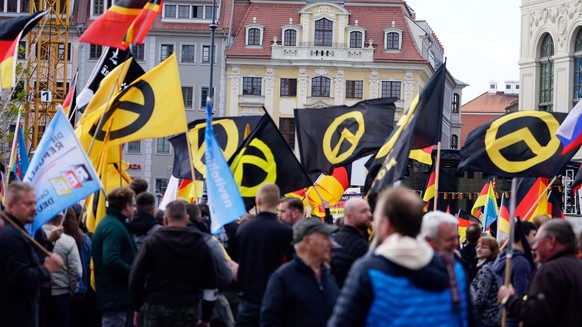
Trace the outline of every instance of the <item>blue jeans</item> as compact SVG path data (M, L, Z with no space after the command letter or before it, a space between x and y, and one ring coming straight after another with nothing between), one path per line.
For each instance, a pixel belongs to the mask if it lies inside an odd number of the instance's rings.
M250 302L245 300L241 300L238 308L238 312L236 322L236 327L256 327L260 325L260 313L261 305Z
M104 311L102 314L102 327L133 327L133 312L129 310L113 310L111 311Z

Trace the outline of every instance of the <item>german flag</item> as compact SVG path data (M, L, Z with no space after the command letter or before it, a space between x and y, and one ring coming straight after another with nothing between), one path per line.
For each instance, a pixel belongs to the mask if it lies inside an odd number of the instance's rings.
M131 43L142 43L152 25L157 13L161 13L163 0L119 0L106 12L94 21L81 36L80 41L82 42L122 49L126 50Z
M77 93L76 90L76 86L78 75L78 69L73 79L70 85L71 85L68 92L62 105L65 114L68 118L73 128L75 124L75 112L74 112L76 105L76 97Z
M477 218L473 216L468 212L462 209L460 209L457 215L458 223L458 233L460 237L460 241L461 243L465 241L466 231L467 227L468 227L473 224L476 224L481 225L481 223Z
M409 155L409 159L415 160L419 162L430 166L433 164L432 155L432 151L434 147L434 145L428 147L420 149L415 149L411 150Z
M499 209L499 217L497 223L498 230L497 232L497 236L498 238L502 237L500 232L504 233L505 235L509 235L510 229L510 219L509 198L503 196L501 201L501 205Z
M520 178L517 185L516 194L516 202L515 217L517 217L523 221L531 221L534 216L541 214L546 214L548 206L547 194L541 197L541 199L532 211L532 206L545 189L548 183L548 178L542 178L528 177L526 178ZM528 212L532 212L529 215Z
M471 210L471 214L479 219L481 219L482 213L483 212L482 208L487 204L490 185L492 182L493 184L493 190L495 190L495 181L490 178L492 177L489 177L486 182L478 196Z
M426 189L423 196L423 201L425 202L424 211L425 212L429 211L430 205L431 200L433 200L435 196L436 184L435 185L436 177L436 172L433 168L433 170L430 175L427 184Z
M0 22L0 85L2 89L14 87L15 85L15 78L16 60L18 53L18 46L21 38L28 34L36 25L49 11L37 12L31 16L25 16Z

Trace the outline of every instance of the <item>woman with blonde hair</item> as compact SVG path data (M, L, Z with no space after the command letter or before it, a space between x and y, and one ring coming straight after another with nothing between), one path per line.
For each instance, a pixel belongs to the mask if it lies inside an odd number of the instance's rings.
M480 238L477 243L476 249L478 261L477 268L477 275L471 283L471 292L478 315L479 326L500 326L500 307L497 301L497 295L498 291L497 278L492 266L499 252L499 247L497 242L493 237L486 236Z

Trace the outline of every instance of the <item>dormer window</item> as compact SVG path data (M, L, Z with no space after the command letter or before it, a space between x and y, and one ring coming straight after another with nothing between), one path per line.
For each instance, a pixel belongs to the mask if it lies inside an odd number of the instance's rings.
M363 44L362 36L362 32L356 31L350 33L350 48L362 48Z
M284 36L283 40L284 42L284 46L297 46L297 31L293 29L286 29L284 32Z
M252 28L248 30L247 44L250 45L261 45L261 31L257 28Z
M392 21L392 27L384 29L384 42L385 44L384 49L387 51L400 51L402 46L402 30L396 27L394 21Z
M253 17L253 23L246 26L246 45L249 46L262 46L264 26L260 25L256 23L256 17Z
M333 21L323 18L315 21L315 29L314 46L324 46L328 47L332 46L333 38Z

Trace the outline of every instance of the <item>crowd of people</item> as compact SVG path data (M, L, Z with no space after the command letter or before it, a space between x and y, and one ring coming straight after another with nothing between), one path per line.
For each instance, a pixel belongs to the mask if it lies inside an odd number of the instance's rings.
M209 223L212 218L207 206L175 200L159 211L144 179L137 179L128 187L117 188L107 195L107 213L92 234L84 228L82 206L75 205L56 216L30 237L25 230L25 225L33 222L36 212L36 196L32 187L24 183L13 183L8 186L0 222L0 326L120 326L500 326L503 321L509 326L582 326L582 311L576 309L582 301L582 258L573 227L569 222L538 217L533 222L517 222L512 244L491 237L476 224L467 227L465 244L459 244L457 218L441 211L423 212L424 204L417 194L400 185L383 191L373 211L364 199L350 199L345 204L343 217L334 223L326 201L326 218L310 217L299 198L283 198L275 184L262 184L256 196L256 214L226 225L220 235L210 235Z

